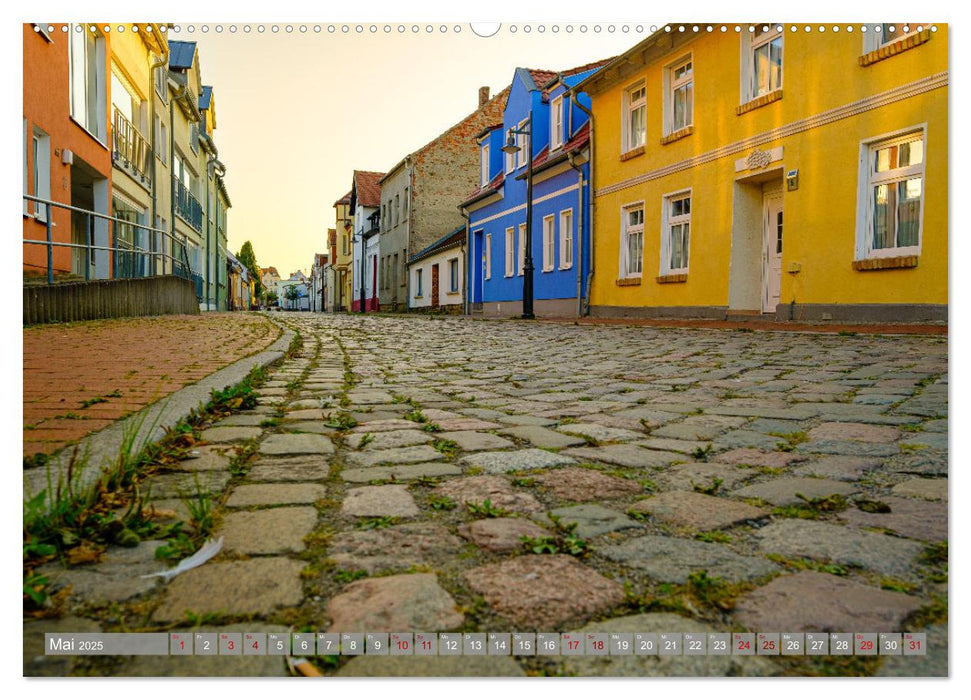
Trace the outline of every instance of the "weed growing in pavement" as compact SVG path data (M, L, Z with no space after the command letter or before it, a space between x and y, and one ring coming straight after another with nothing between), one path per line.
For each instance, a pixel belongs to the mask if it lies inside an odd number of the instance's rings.
M440 425L434 422L428 422L423 425L422 430L426 432L434 433L443 431Z
M213 389L210 393L210 400L202 412L220 415L224 415L241 410L250 410L256 407L258 400L258 395L254 388L266 380L266 371L260 367L254 367L238 384L226 387L220 390Z
M426 423L427 419L424 415L420 409L416 408L404 414L403 419L418 423Z
M796 496L804 503L783 506L775 508L771 513L780 517L806 519L819 519L830 513L840 512L848 507L848 503L845 497L839 494L834 494L824 497L810 499L797 492Z
M887 513L891 512L891 507L887 504L881 501L866 499L855 499L854 504L859 510L870 513Z
M713 445L709 442L706 446L702 447L696 447L691 453L694 458L698 460L706 463L713 449Z
M728 534L717 530L715 531L710 531L700 532L695 535L695 539L703 542L716 543L731 543L732 537Z
M536 479L527 477L520 477L512 480L512 485L520 487L533 487L536 483Z
M695 492L707 495L715 495L723 483L723 478L715 477L710 484L706 485L702 484L696 484L693 479L691 482L692 487Z
M81 401L80 406L83 410L93 405L103 403L107 403L108 399L102 396L92 397L92 398Z
M432 442L431 445L434 449L444 455L448 459L454 459L460 451L459 446L455 441L446 439L440 439Z
M357 524L358 528L363 530L380 529L392 526L396 523L396 518L392 516L378 516L380 517L375 517L360 519Z
M577 522L563 523L560 517L548 512L547 516L554 523L555 530L554 534L534 538L525 535L520 538L525 549L536 554L550 554L563 553L578 557L585 556L588 550L586 542L576 532L578 526Z
M239 445L234 448L234 454L230 459L228 466L230 472L235 476L245 475L249 471L251 458L258 452L258 443L256 439L250 439Z
M338 569L333 573L333 577L336 583L341 584L346 584L358 580L367 576L367 571L363 570L346 570Z
M367 445L371 443L375 440L375 436L371 433L366 433L362 435L357 446L359 450L362 449Z
M509 511L493 505L490 499L486 499L480 505L470 501L466 501L465 504L471 514L475 516L479 516L489 518L497 518L504 517L509 515Z
M332 414L325 423L325 426L336 430L345 431L349 430L357 426L358 422L347 412L342 411L335 414Z
M441 479L438 477L424 475L417 478L412 481L413 485L420 487L431 487L437 485L441 482Z
M429 506L434 510L438 510L442 511L455 509L457 505L452 499L444 496L431 496L429 499Z
M783 566L790 571L799 571L808 570L821 572L839 576L846 576L850 573L847 568L841 565L824 561L819 561L802 558L791 558L776 554L767 554L766 557L770 560Z

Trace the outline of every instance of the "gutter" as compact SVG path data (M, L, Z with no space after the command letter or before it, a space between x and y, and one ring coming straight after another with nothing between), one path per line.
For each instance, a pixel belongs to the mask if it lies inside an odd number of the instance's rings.
M176 205L177 195L175 185L175 174L171 171L174 167L174 105L176 100L180 100L188 91L188 82L179 84L176 80L179 87L177 93L170 96L169 105L169 128L170 136L169 141L170 151L169 155L170 179L169 183L171 192L170 197L171 210L170 215L171 228L173 239L172 243L174 255L174 243L176 231ZM191 275L191 266L187 273ZM173 273L175 264L173 259ZM168 86L168 79L165 84Z
M576 89L580 86L576 86L569 91L571 103L576 104L578 108L587 114L590 126L589 147L589 179L588 186L590 190L589 204L590 212L588 227L589 227L590 252L588 264L587 287L587 303L583 315L589 315L589 296L591 291L592 279L594 275L594 255L595 207L596 203L593 194L594 190L595 158L595 121L593 112L584 106L579 100L574 98L577 94ZM580 248L582 256L582 238L581 236Z

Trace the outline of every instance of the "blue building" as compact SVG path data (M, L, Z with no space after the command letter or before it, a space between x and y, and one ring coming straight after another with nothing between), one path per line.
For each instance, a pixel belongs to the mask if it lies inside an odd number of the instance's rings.
M506 317L522 315L526 232L527 148L531 148L533 160L533 196L531 236L534 288L534 309L536 316L563 317L579 316L587 305L590 251L589 118L589 99L583 94L572 94L569 89L607 63L610 59L561 72L517 68L503 114L503 122L486 128L477 136L480 146L480 188L459 206L469 219L468 296L471 314ZM520 150L514 154L502 152L512 128L526 133L511 136Z

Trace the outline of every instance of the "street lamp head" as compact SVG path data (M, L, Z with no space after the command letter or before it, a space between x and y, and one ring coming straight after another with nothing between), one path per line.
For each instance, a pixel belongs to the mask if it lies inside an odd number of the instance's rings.
M511 129L510 129L507 136L507 140L505 145L501 149L504 153L511 154L517 154L521 149L515 144L515 138Z

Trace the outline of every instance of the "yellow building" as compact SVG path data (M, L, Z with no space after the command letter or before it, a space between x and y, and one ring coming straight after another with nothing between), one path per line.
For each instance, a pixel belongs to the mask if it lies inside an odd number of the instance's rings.
M334 203L337 238L336 254L334 264L335 271L339 277L338 290L338 295L334 302L334 311L349 311L353 300L353 218L350 213L350 205L351 193L349 192L343 197Z
M590 96L593 121L594 250L590 310L593 316L687 316L721 318L737 315L771 314L779 320L947 320L947 247L948 63L947 26L904 26L900 23L821 32L801 25L713 26L662 28L575 87Z

